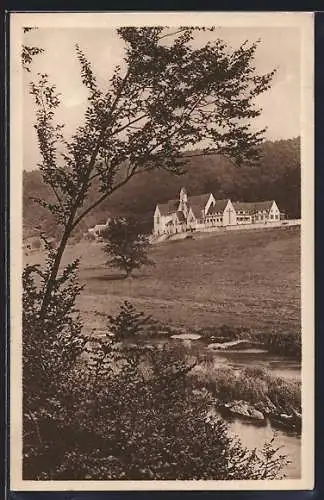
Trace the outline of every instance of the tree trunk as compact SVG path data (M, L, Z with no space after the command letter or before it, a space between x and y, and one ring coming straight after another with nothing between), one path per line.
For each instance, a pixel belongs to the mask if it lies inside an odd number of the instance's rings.
M130 278L132 279L133 278L132 273L132 269L128 270L130 269L126 269L126 272L125 279L130 279Z
M51 295L54 288L55 283L59 270L62 258L68 241L71 233L71 229L69 224L65 229L60 243L56 253L55 259L53 263L50 275L46 285L44 296L41 307L40 316L41 322L45 317L47 308L49 304Z

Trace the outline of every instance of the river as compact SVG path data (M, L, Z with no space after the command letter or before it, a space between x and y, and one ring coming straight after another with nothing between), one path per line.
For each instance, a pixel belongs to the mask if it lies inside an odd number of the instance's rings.
M269 354L269 352L259 349L233 350L219 351L213 351L212 355L215 363L221 365L226 365L235 369L240 369L248 367L259 368L269 370L273 375L288 379L296 379L300 380L301 374L300 363L289 359L284 359L281 357Z
M260 349L247 349L245 350L233 349L223 351L210 349L204 341L200 340L195 340L190 342L184 341L188 351L203 353L213 358L215 364L220 366L227 366L239 370L247 367L262 368L268 370L272 374L287 379L301 379L301 368L298 362L269 354L268 352ZM288 432L273 428L268 419L265 425L257 425L253 422L238 418L231 418L228 422L230 432L239 438L243 445L250 449L261 449L264 443L275 436L273 445L276 447L282 447L280 453L286 455L290 462L286 467L284 471L288 479L297 479L301 477L301 437L293 432ZM173 341L181 342L178 340L174 339Z
M267 369L272 375L288 379L295 379L300 380L301 376L301 366L300 362L278 356L273 355L262 349L253 348L245 349L234 348L223 350L211 349L209 344L203 339L187 340L184 335L183 339L179 338L149 339L146 343L150 345L160 345L172 342L184 346L189 354L204 356L213 359L215 365L223 366L227 366L234 369L240 369L249 367Z
M273 429L268 420L266 426L258 426L249 422L236 418L234 418L228 421L230 433L238 437L244 446L250 449L261 449L265 441L269 441L273 436L275 430L275 437L273 446L278 447L282 447L280 453L287 456L290 462L285 469L286 478L291 479L297 479L301 477L301 437L293 433L290 434L284 431Z
M185 347L188 353L197 354L201 356L207 355L209 359L212 358L215 364L220 366L227 366L238 370L249 367L260 368L266 369L272 374L287 379L295 379L300 380L301 376L301 370L300 363L287 359L269 354L267 351L260 349L241 349L218 350L210 349L204 339L190 341L181 339L161 338L157 339L149 339L145 343L151 346L174 342ZM301 437L295 433L274 428L268 420L262 425L243 419L230 417L227 421L229 426L229 430L233 435L238 437L244 446L250 449L261 449L265 442L275 438L273 445L276 447L281 447L280 453L287 456L290 462L286 467L284 471L287 479L297 479L301 477Z

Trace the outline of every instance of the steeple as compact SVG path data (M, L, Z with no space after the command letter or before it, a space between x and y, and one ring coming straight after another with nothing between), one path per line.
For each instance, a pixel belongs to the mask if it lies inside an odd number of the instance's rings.
M186 189L183 186L180 191L179 202L179 210L182 211L185 216L186 217L187 217L188 209L188 204L187 206L188 200L188 198Z
M184 203L186 204L188 200L187 192L185 187L182 187L180 191L180 203Z

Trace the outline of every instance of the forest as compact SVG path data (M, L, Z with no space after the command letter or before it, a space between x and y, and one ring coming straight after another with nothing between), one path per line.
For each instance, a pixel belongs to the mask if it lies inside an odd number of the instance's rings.
M234 201L257 201L275 199L280 209L289 218L299 218L301 209L300 138L264 142L261 147L260 161L254 166L237 166L221 155L204 155L198 150L188 153L187 164L183 175L176 175L161 169L142 173L113 194L85 219L78 232L86 232L88 227L98 223L105 223L108 217L120 215L124 216L133 215L137 216L146 232L150 232L152 228L153 214L157 202L163 202L177 197L180 189L184 184L190 196L211 191L217 199L228 198ZM33 236L41 229L48 231L54 238L58 230L51 214L30 199L36 197L51 200L50 188L42 182L40 172L36 170L24 171L23 177L24 201L24 237ZM91 191L87 202L91 203Z

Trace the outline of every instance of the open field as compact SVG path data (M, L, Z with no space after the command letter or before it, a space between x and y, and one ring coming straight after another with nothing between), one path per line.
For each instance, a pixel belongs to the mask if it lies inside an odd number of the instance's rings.
M241 232L237 231L225 234L197 234L194 239L164 242L151 248L151 256L157 266L144 268L134 274L134 279L123 280L120 272L105 266L106 257L98 243L83 241L67 249L65 263L76 257L81 257L80 279L86 286L79 301L79 306L84 316L87 328L101 328L105 322L105 314L115 313L123 300L127 299L139 309L168 324L188 328L230 326L266 331L273 330L285 332L300 329L300 227L293 227ZM41 252L33 250L26 258L26 262L41 262Z

